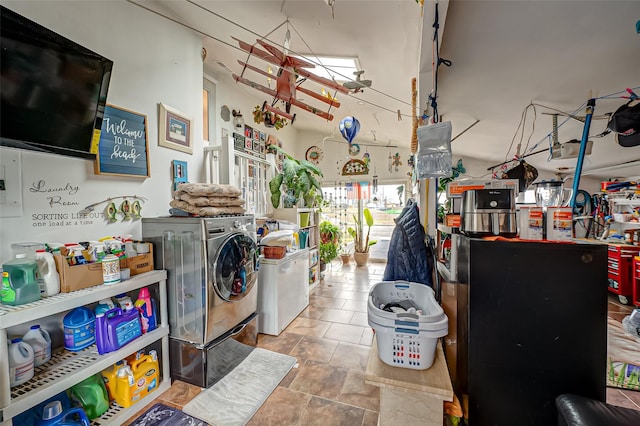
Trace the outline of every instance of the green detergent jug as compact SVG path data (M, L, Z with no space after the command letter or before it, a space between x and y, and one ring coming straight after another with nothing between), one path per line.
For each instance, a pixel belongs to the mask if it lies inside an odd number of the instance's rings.
M28 258L26 253L17 253L14 259L2 265L3 272L2 275L2 287L0 290L0 303L8 305L20 305L36 301L40 299L40 288L36 278L37 263L33 260Z
M100 373L91 376L71 387L70 391L70 395L73 403L78 403L82 406L88 417L92 420L98 418L109 409L109 400L107 391L104 382Z

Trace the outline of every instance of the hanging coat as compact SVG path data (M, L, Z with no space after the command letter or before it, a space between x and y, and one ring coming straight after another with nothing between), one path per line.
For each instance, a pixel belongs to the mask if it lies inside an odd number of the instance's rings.
M413 200L409 200L406 206L398 217L394 219L396 225L392 233L389 245L387 264L382 280L389 281L402 280L426 284L433 286L430 254L425 241L425 233L420 221L418 206Z

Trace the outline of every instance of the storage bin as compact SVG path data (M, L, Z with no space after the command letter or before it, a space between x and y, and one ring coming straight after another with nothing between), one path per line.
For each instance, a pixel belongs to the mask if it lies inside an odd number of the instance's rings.
M448 334L448 319L442 308L436 301L432 288L424 284L404 281L384 281L375 284L370 290L367 309L369 325L373 328L377 339L378 353L381 360L387 364L392 366L420 370L428 369L434 363L437 339ZM380 308L391 303L414 307L417 312L389 312Z

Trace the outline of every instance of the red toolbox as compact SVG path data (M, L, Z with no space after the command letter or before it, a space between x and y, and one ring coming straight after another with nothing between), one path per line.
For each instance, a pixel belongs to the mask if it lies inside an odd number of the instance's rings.
M617 294L621 303L625 304L629 303L629 298L633 296L633 282L632 275L633 257L640 255L640 247L621 244L608 244L608 288L612 293Z
M640 307L640 256L634 256L632 264L632 288L633 286L632 293L633 301L632 301L635 306Z

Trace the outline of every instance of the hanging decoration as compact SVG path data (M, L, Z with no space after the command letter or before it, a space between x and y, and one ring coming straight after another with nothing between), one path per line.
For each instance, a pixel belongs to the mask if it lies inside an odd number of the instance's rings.
M399 170L399 166L402 165L400 154L398 152L393 156L393 160L392 163L394 167L394 170L397 171Z
M339 126L339 130L341 134L347 141L350 147L353 140L359 132L360 128L360 123L356 118L351 116L347 116L340 121Z
M388 171L391 172L393 171L393 158L391 152L389 152L388 159Z
M368 169L369 168L370 162L370 155L367 151L363 156L363 160Z
M362 175L367 175L369 172L368 166L365 163L365 162L359 159L351 159L344 164L341 171L341 175L345 176Z
M118 219L116 214L121 213L123 216L122 220L135 219L141 219L141 201L146 203L147 199L143 197L135 195L123 196L110 197L106 199L89 205L84 208L78 213L88 213L94 211L96 206L107 202L104 212L105 219L109 222L116 222ZM117 207L114 201L119 199L123 200L119 207Z
M305 159L315 164L319 164L323 157L323 152L320 147L314 146L312 146L307 149L305 156Z
M357 144L350 144L349 147L349 155L354 156L358 155L360 151L360 146Z

